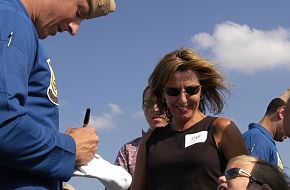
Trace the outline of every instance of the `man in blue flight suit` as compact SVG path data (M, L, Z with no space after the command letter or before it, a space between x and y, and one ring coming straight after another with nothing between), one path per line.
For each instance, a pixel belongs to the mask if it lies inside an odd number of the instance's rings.
M82 20L106 15L115 10L115 1L109 0L0 0L0 124L0 190L27 190L62 189L62 181L68 181L73 174L75 166L88 163L95 155L98 143L98 137L94 128L90 126L72 129L68 129L65 134L59 132L58 95L54 73L52 67L52 63L38 40L43 39L50 35L54 35L58 32L68 31L72 35L76 35Z

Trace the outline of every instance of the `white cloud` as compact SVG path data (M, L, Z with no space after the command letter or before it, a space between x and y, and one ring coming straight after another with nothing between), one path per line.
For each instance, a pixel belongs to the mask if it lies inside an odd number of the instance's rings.
M144 113L144 111L143 110L139 110L139 111L132 113L132 117L134 118L141 119L139 118L144 119L145 118Z
M290 68L290 30L280 27L269 31L265 31L253 28L246 25L241 25L231 22L227 22L216 25L213 34L201 33L194 35L191 40L194 46L206 50L210 51L213 56L212 59L226 69L239 71L245 73L250 73L261 70L270 69L277 67L285 67Z
M122 111L118 105L110 103L109 106L110 106L112 110L112 114L121 114L122 112Z
M123 113L123 112L118 105L110 103L109 104L108 106L112 109L111 110L109 113L105 113L101 116L92 116L90 120L90 125L98 129L103 128L109 128L114 126L114 120L115 116L120 114Z

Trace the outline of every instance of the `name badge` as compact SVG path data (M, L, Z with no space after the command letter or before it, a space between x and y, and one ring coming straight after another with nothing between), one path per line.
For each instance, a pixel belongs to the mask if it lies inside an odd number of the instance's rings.
M208 133L208 131L202 131L197 133L191 134L187 134L185 137L185 148L189 146L193 145L197 143L202 143L206 141Z

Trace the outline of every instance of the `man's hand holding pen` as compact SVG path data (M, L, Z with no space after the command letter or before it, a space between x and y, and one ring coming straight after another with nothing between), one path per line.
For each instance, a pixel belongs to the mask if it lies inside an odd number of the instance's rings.
M86 164L94 158L97 148L99 142L99 138L96 133L96 129L92 127L88 124L89 122L90 109L87 109L84 121L83 127L81 128L69 128L66 132L66 134L71 135L74 140L76 144L76 165L81 165Z

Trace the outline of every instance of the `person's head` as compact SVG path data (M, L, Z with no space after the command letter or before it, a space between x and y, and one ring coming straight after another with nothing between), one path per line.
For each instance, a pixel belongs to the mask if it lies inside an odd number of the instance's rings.
M245 155L240 155L242 156L237 156L233 158L228 162L224 175L218 179L218 190L278 190L288 190L290 189L288 176L272 164L254 157Z
M283 121L285 113L286 102L280 98L274 98L269 104L266 111L265 116L266 117L270 118L271 121L273 121L275 129L274 128L273 140L281 142L286 138L283 126Z
M286 106L285 115L283 123L284 131L286 136L290 137L290 102L289 100Z
M168 120L166 116L165 112L160 111L157 104L157 98L151 95L151 90L150 86L148 86L144 89L142 99L142 106L144 113L146 119L150 128L153 129L157 127L162 127L167 125L167 122Z
M54 36L57 32L61 32L68 31L71 35L75 35L79 29L82 20L106 15L115 10L115 4L114 0L58 0L22 0L23 3L31 17L32 21L34 24L39 38L43 39L50 35Z
M284 129L285 133L289 138L290 136L290 103L289 99L290 93L290 88L289 88L283 92L279 97L281 99L285 102L286 102L285 114L283 124Z
M164 56L157 65L149 78L148 82L152 87L152 92L157 98L158 104L163 111L169 109L172 115L172 120L179 122L186 122L194 116L197 112L201 113L205 113L206 109L211 112L216 114L221 112L224 105L224 101L222 91L227 91L227 89L222 75L217 70L214 64L208 60L201 57L194 51L188 48L181 48L170 53Z

